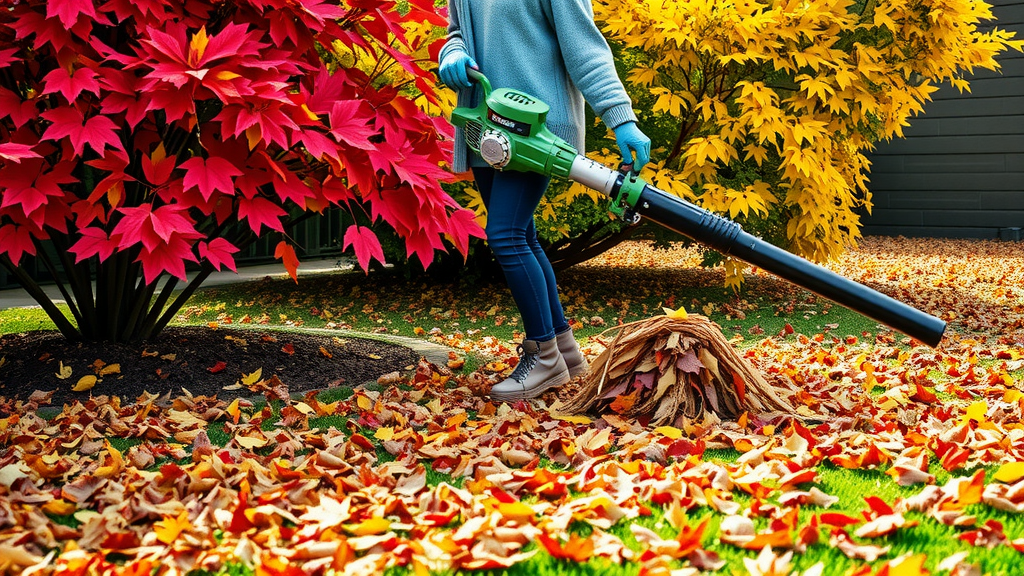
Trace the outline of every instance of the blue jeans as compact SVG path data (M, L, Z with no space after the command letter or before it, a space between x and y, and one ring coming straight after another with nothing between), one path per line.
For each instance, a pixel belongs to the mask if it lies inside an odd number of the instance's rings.
M559 299L554 272L546 255L538 242L534 219L534 213L549 183L550 178L534 173L496 170L488 167L472 169L487 212L486 239L503 271L515 302L522 316L526 339L546 341L569 328Z

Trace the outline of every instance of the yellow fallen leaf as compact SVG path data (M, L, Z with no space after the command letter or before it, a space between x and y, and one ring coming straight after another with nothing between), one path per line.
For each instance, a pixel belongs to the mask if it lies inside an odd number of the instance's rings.
M246 449L251 450L255 448L259 448L265 446L269 441L265 439L246 436L236 436L235 439L236 443Z
M392 439L394 435L394 429L391 427L385 427L378 429L374 435L375 438L382 441L387 441Z
M966 423L970 420L974 420L980 423L987 421L985 417L988 407L987 403L984 401L977 401L968 406L961 420L962 423Z
M374 517L366 520L354 526L350 526L346 528L350 533L356 536L363 536L381 534L389 530L391 526L391 521L378 517Z
M159 357L162 359L166 361L172 361L176 360L176 354L172 353L168 353L170 354L165 354Z
M88 390L94 387L97 382L97 377L93 375L87 375L82 377L72 389L74 391L79 392Z
M239 420L241 413L240 414L239 399L235 398L229 405L226 410L227 414L232 417L233 423L237 424Z
M248 386L252 386L260 380L262 376L262 368L258 368L258 369L250 374L244 375L241 380L244 385Z
M357 406L362 410L366 411L371 410L373 406L373 402L369 398L361 394L356 397Z
M593 423L591 419L585 416L575 415L553 415L554 418L564 421L577 424L588 424Z
M116 374L120 373L120 365L118 363L106 365L100 369L99 374L101 376L107 376L111 374Z
M654 429L653 431L674 440L681 438L683 434L682 430L671 426L662 426Z
M675 310L665 307L663 307L663 310L668 317L674 319L682 320L687 318L688 314L684 307L682 306Z
M522 523L533 520L536 512L529 506L521 502L517 501L515 502L497 504L497 510L501 515L507 519L516 520Z
M158 540L166 544L172 544L179 536L183 532L192 527L188 519L188 510L184 510L175 518L168 516L154 524L154 532L156 533Z
M94 475L100 478L108 478L113 477L119 474L123 468L123 458L120 452L110 444L110 442L105 440L105 444L109 457L109 461L103 466L97 469Z
M1022 398L1024 398L1024 393L1018 390L1010 388L1010 389L1005 390L1004 394L1003 401L1009 403L1013 403L1018 401Z
M1024 462L1013 462L1002 465L994 475L993 478L998 481L1006 483L1014 483L1024 477Z
M298 411L306 415L313 415L316 411L312 407L307 404L303 402L297 402L294 406Z
M68 502L62 499L56 499L48 502L41 507L43 511L49 514L57 516L68 516L75 513L77 507L74 503Z
M59 364L59 370L56 374L56 378L63 380L69 378L72 374L72 367L63 365L62 360Z

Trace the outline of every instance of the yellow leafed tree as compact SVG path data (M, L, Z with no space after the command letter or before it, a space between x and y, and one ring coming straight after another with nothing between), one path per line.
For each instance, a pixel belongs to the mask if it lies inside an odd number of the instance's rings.
M609 40L623 49L620 61L628 64L627 85L640 109L651 111L640 119L662 148L649 173L655 184L729 217L778 218L793 251L820 262L836 257L860 236L857 208L872 206L867 184L869 163L863 154L879 140L898 137L941 83L947 82L961 90L970 90L965 75L977 68L998 69L995 57L1007 49L1021 50L1024 44L1004 29L979 30L979 25L992 18L990 5L981 0L809 0L594 0L596 19ZM740 267L730 265L730 283L738 283Z

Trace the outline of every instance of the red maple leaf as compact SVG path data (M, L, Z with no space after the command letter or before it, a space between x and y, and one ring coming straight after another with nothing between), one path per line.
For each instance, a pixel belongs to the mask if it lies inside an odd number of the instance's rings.
M40 158L40 155L32 150L32 145L9 142L0 144L0 159L11 161L16 163L20 163L22 159Z
M208 243L199 241L198 248L199 257L207 260L220 271L223 266L229 268L233 271L237 272L236 266L232 254L236 253L240 250L224 238L216 238Z
M166 183L175 168L176 155L167 156L162 142L151 155L143 155L141 160L142 168L148 182L156 186L160 186Z
M76 255L76 264L94 255L99 255L100 261L104 261L111 256L118 246L119 238L109 238L105 231L99 228L93 227L88 227L80 230L81 237L68 251Z
M279 206L264 198L258 196L251 199L243 197L239 198L238 207L238 220L248 220L250 226L254 233L260 234L263 226L279 232L283 232L283 226L279 218L288 214Z
M127 207L118 209L124 216L115 227L112 234L121 236L119 248L126 249L142 242L145 251L156 252L160 247L171 243L175 237L195 239L202 236L195 229L193 224L187 217L187 207L179 205L165 205L152 210L149 204L136 207Z
M191 243L176 233L171 237L169 242L152 251L148 250L144 247L136 261L142 263L143 272L146 284L152 284L162 272L167 272L183 281L187 281L185 266L185 260L196 262L197 258L193 255Z
M376 134L377 130L373 128L370 121L374 116L372 110L367 102L362 100L338 100L333 103L330 114L330 131L339 141L364 150L372 150L376 147L368 139Z
M368 268L371 258L375 258L382 264L386 263L384 257L383 250L379 241L373 231L369 228L356 225L352 225L347 229L343 239L343 244L342 249L347 250L348 246L352 245L360 266L368 275Z
M31 120L35 119L38 115L35 100L24 101L15 93L5 88L0 87L0 120L9 115L16 128L19 128Z
M208 201L215 191L220 191L225 194L234 195L235 187L231 177L241 176L242 172L226 159L218 157L210 157L205 160L201 157L197 156L184 161L179 167L186 171L183 184L186 190L196 187L202 195L204 199Z
M95 19L97 15L95 9L93 0L47 0L46 4L47 8L47 19L58 17L65 28L70 29L75 25L80 15L84 15Z
M20 226L9 224L0 227L0 255L7 254L15 265L17 266L23 254L36 255L36 250L33 241L33 236L28 226Z
M452 213L449 220L449 232L453 243L459 251L465 258L468 254L469 237L485 238L485 234L483 230L476 221L473 211L466 209L460 209Z
M100 93L100 86L96 79L98 75L96 71L86 67L81 67L71 73L67 68L60 66L49 73L43 78L44 88L42 94L59 93L63 95L69 103L74 102L83 91L89 91L98 97Z
M48 110L40 115L52 123L41 136L42 140L59 140L66 136L70 138L75 153L80 156L84 150L84 146L87 142L93 150L102 155L105 147L109 146L115 149L124 150L116 133L116 125L107 117L103 115L97 115L86 120L81 112L75 106L67 106Z

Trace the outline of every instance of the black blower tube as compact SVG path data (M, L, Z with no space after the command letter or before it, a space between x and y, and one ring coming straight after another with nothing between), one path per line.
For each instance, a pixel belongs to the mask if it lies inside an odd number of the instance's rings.
M635 208L636 212L658 224L711 247L725 255L736 257L824 297L889 326L932 347L937 346L942 339L946 324L937 318L768 243L742 230L739 225L690 203L674 197L648 185L641 194Z

